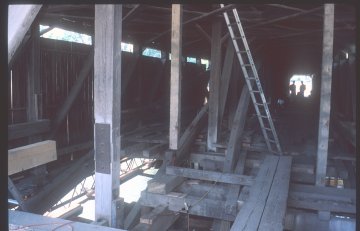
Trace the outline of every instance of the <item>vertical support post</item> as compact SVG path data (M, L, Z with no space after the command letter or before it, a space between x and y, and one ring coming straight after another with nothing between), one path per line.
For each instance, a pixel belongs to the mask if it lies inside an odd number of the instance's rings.
M40 55L39 32L39 25L37 20L35 20L32 26L31 31L31 42L30 53L29 68L29 72L27 76L27 121L34 121L39 119L38 102L38 98L40 94Z
M170 93L170 116L169 139L169 148L176 151L179 147L179 140L181 124L180 125L181 117L181 80L182 74L181 70L182 66L182 48L181 50L182 42L182 5L178 4L172 4L172 16L171 39L171 70Z
M216 151L215 142L216 144L218 139L219 117L219 112L220 90L220 85L221 63L221 25L222 25L220 21L214 21L212 27L211 55L211 65L209 85L209 109L208 126L207 147L209 151Z
M325 4L324 11L323 50L322 65L321 90L319 122L318 144L317 153L316 176L316 185L321 186L325 186L325 180L327 164L328 149L329 131L330 116L331 100L331 85L332 77L333 55L333 47L334 25L334 4Z
M117 209L115 209L118 199L119 194L120 154L120 144L121 88L121 47L122 25L122 5L95 5L95 43L94 66L94 116L95 120L94 131L95 173L95 216L96 220L107 220L111 227L117 227Z

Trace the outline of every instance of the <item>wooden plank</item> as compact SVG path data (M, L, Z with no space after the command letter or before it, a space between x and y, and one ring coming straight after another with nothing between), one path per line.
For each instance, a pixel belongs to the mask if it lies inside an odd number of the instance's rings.
M108 227L89 224L78 222L70 221L58 218L52 218L44 216L31 213L24 212L11 210L8 210L9 218L8 223L12 225L16 225L18 227L14 230L20 230L22 228L31 227L32 231L34 227L38 227L40 223L41 225L41 230L46 231L66 229L76 231L84 231L82 230L91 231L126 231L122 229L116 229ZM54 224L57 226L54 228ZM38 231L40 228L37 228Z
M155 179L148 181L148 185L147 190L149 192L161 194L166 194L170 192L176 187L182 183L185 179L182 177L176 176L172 176L166 175L164 174Z
M307 209L319 211L326 211L344 213L348 213L355 214L356 212L356 204L354 203L347 203L336 201L323 200L319 199L304 198L298 197L290 192L288 200L288 205L289 207L293 207L301 209Z
M229 207L224 206L224 201L220 201L211 199L195 197L180 193L176 193L174 192L164 195L143 191L141 195L141 202L143 206L157 207L162 205L167 206L170 211L186 213L185 207L184 203L186 203L188 208L188 213L194 215L203 216L211 218L215 218L233 221L236 211L236 205Z
M171 69L170 92L170 114L169 137L169 149L176 150L180 147L178 144L179 140L181 125L180 123L181 119L181 83L182 73L181 69L182 65L182 5L178 4L172 4L172 15L171 38L171 52L172 56L171 63Z
M250 185L254 182L254 178L251 176L242 175L227 173L216 172L212 171L198 170L194 169L177 167L173 166L167 166L166 169L166 173L172 175L180 176L195 179L196 179L219 182L231 184Z
M218 138L219 118L219 111L220 89L220 85L221 63L221 27L222 25L220 21L214 21L212 25L212 30L211 53L211 65L209 85L209 107L207 145L208 150L212 151L216 151L216 147L212 144L217 143Z
M61 208L51 212L48 216L47 214L48 217L57 218L67 219L81 214L83 210L83 208L80 204L74 203L69 206L70 207L65 208L61 207Z
M277 231L281 231L285 229L284 225L285 215L287 204L288 193L291 167L292 157L284 156L280 158L276 172L274 178L261 219L260 224L258 230L261 231Z
M354 189L347 189L345 188L341 189L329 187L321 187L312 185L296 184L292 183L291 185L290 183L290 193L306 193L302 195L308 194L309 197L316 198L320 198L325 200L329 199L330 200L338 200L342 201L355 202L356 200L356 190Z
M176 188L176 191L179 192L189 195L199 197L201 197L205 195L209 199L220 200L224 200L226 195L227 195L228 191L225 185L210 183L205 182L198 180L185 180L181 185Z
M257 230L261 217L262 212L263 212L268 194L270 189L277 165L279 157L267 155L265 158L263 163L260 168L255 180L255 182L250 191L249 198L244 204L237 215L235 220L231 228L232 231L243 230Z
M48 140L24 146L8 150L8 175L10 175L38 166L45 164L52 161L57 160L56 141Z
M325 182L327 163L328 152L329 132L330 115L331 101L331 87L332 77L333 55L334 22L334 4L325 4L324 11L324 22L323 45L322 70L321 79L321 90L320 105L319 126L317 152L316 175L316 185L320 185L324 186Z
M247 112L248 107L250 100L250 96L249 91L247 85L243 85L242 91L233 122L229 140L226 152L225 160L224 165L224 172L231 172L234 166L233 166L235 162L235 152L236 154L240 150L241 144L239 144L239 140L241 140L241 136L242 134L244 129Z
M8 140L11 140L24 137L35 135L47 132L50 130L50 120L46 119L41 119L43 120L30 121L30 122L14 124L8 125Z
M95 5L95 28L94 73L94 116L95 120L94 131L95 172L95 220L103 219L109 222L109 226L118 228L118 208L116 210L119 193L119 183L120 162L121 156L120 151L121 137L120 139L121 116L121 49L122 31L122 5Z

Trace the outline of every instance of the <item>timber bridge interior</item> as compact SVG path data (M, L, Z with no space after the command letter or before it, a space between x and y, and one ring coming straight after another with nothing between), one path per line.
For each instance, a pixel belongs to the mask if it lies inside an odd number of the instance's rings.
M8 54L8 203L9 230L189 230L355 230L356 195L355 132L356 121L355 54L355 10L352 5L340 4L311 5L255 4L198 4L170 5L123 4L118 5L9 5ZM307 90L297 95L288 94L291 82L300 83L293 75L308 76ZM83 42L72 41L46 36L60 29L82 34ZM139 176L145 176L148 180L138 199L130 203L124 199L126 194L133 194ZM81 217L83 213L92 213L93 219ZM92 207L84 206L91 200Z

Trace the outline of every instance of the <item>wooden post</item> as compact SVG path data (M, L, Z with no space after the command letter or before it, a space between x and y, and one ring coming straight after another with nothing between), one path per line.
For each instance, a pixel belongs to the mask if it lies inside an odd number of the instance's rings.
M169 139L169 148L176 151L179 147L178 143L181 123L180 125L181 117L180 119L181 111L181 80L182 56L181 52L182 40L182 5L178 4L172 4L172 17L171 40L171 71L170 94L170 116Z
M325 180L327 164L328 151L329 129L330 118L331 96L331 83L332 77L333 55L333 47L334 25L334 4L325 4L324 13L324 21L323 44L322 71L321 84L320 112L319 117L319 124L318 143L317 154L316 177L316 185L323 186L325 185Z
M39 119L38 102L37 98L39 97L40 93L40 57L39 34L39 25L37 19L31 29L31 48L29 66L29 72L27 76L27 119L30 123L30 121L35 121Z
M208 126L207 147L209 151L216 151L215 145L218 139L219 115L220 86L221 60L221 25L222 25L220 21L215 21L212 26L211 56L211 65L209 85L209 111Z
M95 216L96 220L102 219L108 221L111 227L117 227L117 215L118 210L116 209L119 195L120 153L121 91L121 53L122 19L122 5L95 5L95 44L94 67L94 116L95 120L94 131L95 171Z

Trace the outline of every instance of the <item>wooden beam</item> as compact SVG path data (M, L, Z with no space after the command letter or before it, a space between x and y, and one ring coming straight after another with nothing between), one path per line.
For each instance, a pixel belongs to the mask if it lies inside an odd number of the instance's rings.
M33 135L35 135L48 132L50 129L50 120L46 119L41 119L43 120L32 121L24 123L21 123L8 125L8 140L12 140L16 139Z
M235 52L233 44L231 39L229 39L228 42L223 66L222 70L221 79L220 97L219 104L220 105L219 112L219 121L221 122L222 120L225 108L227 96L228 94L229 84L231 76L233 65L234 56Z
M321 91L320 104L319 127L317 151L316 176L316 185L320 185L324 186L325 182L327 163L328 152L329 130L330 119L331 97L331 83L332 77L333 55L334 23L334 4L325 4L324 13L324 23L323 46L322 68L321 81Z
M43 5L9 5L8 24L8 64L11 62L14 55L17 50L22 42L26 34L40 10Z
M260 231L277 230L284 230L285 228L284 226L285 214L287 206L287 202L291 169L292 157L284 156L280 157L278 165L270 191L267 200L260 222L258 230Z
M209 107L208 128L207 143L207 147L209 151L216 151L216 147L214 145L218 141L219 118L219 111L220 89L220 84L221 62L221 25L222 25L220 21L214 21L212 27L211 55L211 65L209 85Z
M250 96L248 88L245 84L242 89L242 91L237 108L233 122L227 149L224 164L224 172L231 172L234 166L233 166L235 162L235 154L238 153L241 147L241 143L238 141L241 140L241 136L245 125L245 123L247 112L248 107L250 99Z
M237 215L235 220L231 228L232 231L243 230L257 230L261 217L270 189L272 183L272 179L274 176L278 161L280 157L271 156L269 155L265 157L263 164L262 164L256 177L254 185L251 187L250 191L249 198L244 204L240 211Z
M224 173L212 171L198 170L194 169L177 167L173 166L167 166L166 169L166 174L180 176L189 178L193 179L197 179L211 181L226 183L231 184L248 185L252 185L254 181L253 177L252 176L240 175L238 174Z
M147 191L152 193L165 194L169 193L170 192L176 187L182 183L185 179L183 177L177 176L169 176L164 174L155 179L150 180L148 183Z
M219 8L207 13L205 13L199 16L193 18L181 24L183 25L183 26L193 22L198 21L207 17L211 16L215 14L221 14L221 13L230 9L234 8L235 5L233 4L229 4L229 5L222 7L224 8ZM161 37L165 35L170 32L171 32L171 28L170 30L167 30L161 33L146 41L143 45L144 46L155 41Z
M8 150L8 176L28 169L48 163L57 159L56 146L56 142L51 140L46 140L48 141L44 141L24 146Z
M175 154L175 159L173 164L178 164L184 161L187 156L188 156L190 152L189 151L194 140L196 136L202 128L203 128L207 121L207 118L208 104L207 104L202 107L202 108L199 113L198 113L190 124L186 129L180 139L180 148Z
M195 26L203 37L211 44L211 38L207 32L197 23L196 22Z
M157 207L162 205L167 206L169 210L176 212L188 213L194 215L203 216L211 218L217 218L226 220L231 221L234 219L236 210L236 205L226 208L223 201L216 200L191 196L185 194L173 192L165 195L157 194L143 191L141 194L141 202L143 206ZM185 209L185 203L187 204L188 210Z
M41 116L39 113L39 109L42 108L40 99L41 95L40 67L40 50L39 31L39 27L38 20L35 20L31 28L31 50L30 57L31 55L30 61L28 65L30 71L28 72L27 77L27 121L34 121L38 120ZM32 142L40 141L40 137L29 137L29 141Z
M173 150L177 150L180 146L178 145L181 127L180 120L181 122L181 96L182 60L182 5L178 4L172 4L172 16L171 39L171 52L172 56L171 63L171 70L170 93L170 114L169 137L169 148Z
M95 5L95 45L94 68L94 113L95 123L94 127L95 173L95 220L103 219L108 221L111 227L118 228L117 218L118 212L116 208L119 195L119 191L120 153L121 100L121 51L122 25L122 5Z
M51 139L55 137L56 133L62 122L65 118L72 106L82 87L84 80L88 77L91 70L94 64L94 54L92 49L84 62L83 66L75 83L72 87L66 99L61 107L58 111L55 117L52 122L52 129L51 133L49 137Z
M297 17L309 14L317 11L324 8L323 7L323 6L315 8L314 8L310 10L305 11L281 17L263 22L252 25L243 28L246 29L255 28L261 26L272 24L282 21Z

